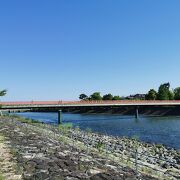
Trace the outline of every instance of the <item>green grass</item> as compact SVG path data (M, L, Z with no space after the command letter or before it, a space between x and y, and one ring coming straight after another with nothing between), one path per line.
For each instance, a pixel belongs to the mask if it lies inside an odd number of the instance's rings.
M9 117L9 116L12 117L17 118L21 117L15 114L10 114L8 113L3 115Z
M0 143L3 142L4 142L4 138L0 133Z
M72 129L73 126L72 123L66 123L62 124L58 126L59 130L67 130Z
M23 123L27 123L31 124L34 123L42 123L40 122L39 121L28 118L23 118L19 117L18 120L19 121Z
M19 121L23 123L30 123L28 124L35 123L43 123L37 120L35 120L28 118L18 116L20 115L14 114L4 114L3 116L15 118Z
M161 144L156 144L157 149L158 148L162 148L164 146Z
M5 180L2 174L0 172L0 180Z

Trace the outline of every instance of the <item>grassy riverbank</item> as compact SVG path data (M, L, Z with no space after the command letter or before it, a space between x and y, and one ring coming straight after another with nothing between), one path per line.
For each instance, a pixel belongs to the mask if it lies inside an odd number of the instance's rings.
M57 127L39 123L31 120L22 118L9 116L10 117L0 117L0 130L1 134L8 139L10 148L17 160L17 164L20 170L23 179L44 178L52 178L66 179L70 178L83 179L136 179L137 175L144 179L154 179L149 175L153 173L158 179L165 177L170 179L174 178L175 180L178 175L176 171L180 167L176 161L177 167L172 166L172 164L165 164L166 168L160 167L164 164L159 165L152 157L144 158L138 155L137 160L138 166L135 166L135 155L133 150L138 147L140 151L145 151L142 153L152 152L152 146L147 144L143 144L135 140L131 140L126 138L118 138L96 134L89 131L80 131L78 128L72 129L68 126ZM174 162L179 153L174 150L170 150L174 157L172 162ZM163 172L157 172L147 167L145 167L150 165ZM164 147L156 147L157 152L159 150L165 151ZM171 169L171 178L166 171ZM144 161L144 166L140 165ZM151 163L147 162L151 160Z

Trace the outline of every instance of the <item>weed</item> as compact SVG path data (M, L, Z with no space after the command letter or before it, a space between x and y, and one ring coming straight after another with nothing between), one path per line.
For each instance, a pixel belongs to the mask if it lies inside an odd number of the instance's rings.
M97 148L99 152L102 152L105 147L105 144L104 143L99 141L96 145L95 147Z
M3 136L0 135L0 143L4 142L4 140L5 140Z
M92 132L91 128L86 128L86 130L85 130L88 134L92 133Z
M11 149L10 152L13 156L16 156L18 153L19 152L15 149Z
M4 178L2 174L0 174L0 180L4 180Z
M156 144L157 149L158 148L162 148L164 146L161 144Z

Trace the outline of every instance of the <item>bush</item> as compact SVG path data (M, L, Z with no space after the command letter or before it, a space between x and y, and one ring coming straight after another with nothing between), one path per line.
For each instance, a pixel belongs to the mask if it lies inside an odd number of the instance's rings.
M73 126L72 123L65 123L60 125L59 124L59 128L70 129L72 129Z

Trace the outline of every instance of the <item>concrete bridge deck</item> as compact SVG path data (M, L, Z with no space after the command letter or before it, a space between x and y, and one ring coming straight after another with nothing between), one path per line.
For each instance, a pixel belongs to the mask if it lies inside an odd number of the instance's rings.
M12 110L18 110L29 109L29 111L42 112L56 112L60 109L64 112L85 113L110 113L115 114L130 115L135 114L136 117L138 117L138 114L146 115L165 116L180 116L180 100L167 101L163 101L153 100L155 101L147 100L119 100L117 101L27 101L21 102L23 101L15 102L0 102L1 106L0 111L7 110L10 112Z
M19 108L25 108L44 107L60 107L58 108L65 107L100 107L111 106L109 107L116 106L180 106L180 100L170 100L168 101L160 100L119 100L117 101L26 101L8 102L0 102L1 106L2 109Z

